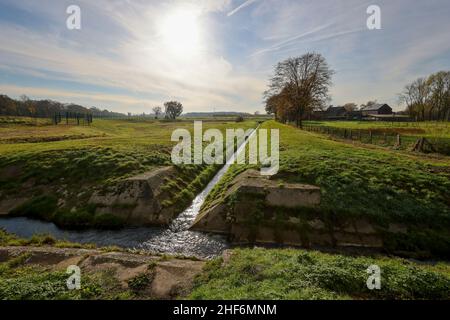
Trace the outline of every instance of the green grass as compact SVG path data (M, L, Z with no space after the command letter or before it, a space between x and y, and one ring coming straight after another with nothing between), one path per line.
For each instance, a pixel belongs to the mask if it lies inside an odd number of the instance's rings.
M422 152L433 153L450 156L450 124L446 122L424 122L404 123L400 122L396 123L389 122L351 121L309 121L305 123L305 129L312 131L320 131L325 135L340 139L355 140L363 143L376 145L402 151L412 151L419 138L425 137L427 141L432 147L427 144ZM399 145L397 137L400 134L400 143Z
M14 198L19 195L30 200L13 213L54 221L63 226L83 227L87 225L102 227L120 226L120 222L109 217L94 217L87 203L90 196L95 190L106 190L125 178L145 172L161 166L172 165L170 155L174 142L170 141L173 130L183 128L193 131L193 121L162 122L151 120L95 120L91 126L77 126L61 124L57 126L48 125L32 126L19 119L15 122L0 123L0 196L0 200ZM167 181L181 187L177 190L172 188L172 204L176 203L180 210L190 202L198 191L207 184L217 170L217 166L192 166L178 166L180 181ZM255 121L248 121L241 123L222 121L208 121L203 124L203 129L216 128L223 132L228 128L241 128L246 129L257 126ZM65 200L62 210L56 210L56 205L59 200Z
M450 265L446 263L426 264L420 264L400 259L376 257L353 257L290 249L233 249L230 260L224 263L223 258L218 258L208 263L203 272L196 280L195 287L189 299L291 299L295 300L338 299L450 299ZM368 290L366 283L369 276L366 270L370 265L378 265L381 270L381 290Z
M379 148L370 148L329 140L326 136L303 131L274 121L267 121L261 128L280 130L280 169L277 178L281 184L285 182L318 185L321 189L322 197L320 206L315 212L325 220L334 221L363 218L385 229L391 223L405 224L409 229L408 235L386 235L386 248L419 252L425 250L441 256L449 257L450 247L450 199L449 195L450 185L450 158L444 157L437 159L402 153ZM229 171L212 191L204 205L204 209L217 201L223 201L225 190L234 177L247 168L241 166L237 166ZM306 210L299 210L298 215L309 214Z
M22 263L28 258L25 254L0 264L0 300L84 300L129 299L133 297L133 292L120 288L120 284L108 271L98 272L94 274L83 274L82 281L82 286L80 290L69 290L66 285L69 275L61 271L56 271L40 266L26 266Z
M412 136L435 138L450 138L450 123L446 122L396 122L374 121L306 121L305 124L331 127L358 130L358 129L365 130L371 130L377 132L397 132L405 135Z
M34 235L29 239L21 238L13 234L9 233L4 230L0 228L0 246L35 246L33 247L49 246L61 248L74 248L95 249L96 246L92 244L83 244L75 243L63 240L56 240L53 236L46 234L38 234Z

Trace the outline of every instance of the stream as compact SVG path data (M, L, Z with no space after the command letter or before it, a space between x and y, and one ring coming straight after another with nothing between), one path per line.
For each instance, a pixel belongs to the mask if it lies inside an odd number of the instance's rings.
M163 253L175 255L192 256L209 259L221 254L229 245L225 236L212 234L189 230L208 194L228 170L237 155L244 151L250 137L256 133L256 128L238 148L235 154L231 156L202 192L197 195L189 207L185 210L167 227L155 227L127 228L119 230L94 230L94 229L79 231L64 230L59 228L53 223L30 219L22 217L6 218L0 218L0 227L21 237L28 238L35 234L49 234L57 239L80 243L92 243L98 246L116 246L141 250L158 253Z

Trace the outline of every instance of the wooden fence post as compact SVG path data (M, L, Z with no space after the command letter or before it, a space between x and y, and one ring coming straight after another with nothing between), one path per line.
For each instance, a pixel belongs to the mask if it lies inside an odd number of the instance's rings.
M401 135L399 134L397 134L396 141L396 143L394 147L396 148L400 148L401 144Z

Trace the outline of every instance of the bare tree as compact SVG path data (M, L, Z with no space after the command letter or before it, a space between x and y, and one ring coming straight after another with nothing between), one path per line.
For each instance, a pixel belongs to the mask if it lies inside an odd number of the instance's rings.
M157 106L153 108L152 109L152 110L155 116L155 119L159 119L158 118L162 113L162 108L158 106Z
M430 94L429 99L430 105L429 110L429 119L433 121L433 116L436 112L436 119L440 120L444 120L449 112L450 106L450 71L440 71L430 76L427 81L427 85L429 86Z
M329 88L331 84L331 79L334 72L329 66L324 57L317 53L308 53L299 57L291 58L285 60L277 64L275 68L274 75L270 80L269 88L265 93L266 100L273 96L283 94L290 102L293 109L293 117L298 127L302 127L302 120L306 113L317 107L323 106L329 99Z
M408 85L406 85L404 91L400 95L400 100L406 104L408 112L411 116L415 117L419 120L425 120L426 116L425 112L427 105L430 91L425 78L419 78L412 83Z
M368 101L367 103L363 104L360 105L360 109L361 109L372 106L376 104L377 104L377 100L372 100L374 101Z
M171 101L164 103L166 118L174 120L179 116L181 115L183 111L183 107L181 103L176 101Z
M356 103L347 103L343 106L347 112L349 112L356 111L358 107Z

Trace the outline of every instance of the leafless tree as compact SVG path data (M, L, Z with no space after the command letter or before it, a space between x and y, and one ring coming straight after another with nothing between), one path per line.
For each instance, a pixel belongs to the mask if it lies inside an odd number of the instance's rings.
M308 53L299 57L289 58L277 64L275 68L274 75L270 80L269 89L265 92L266 102L270 97L282 94L290 101L292 108L294 120L298 127L302 127L302 120L306 113L316 108L323 106L329 99L329 88L332 83L331 79L334 72L329 66L325 59L321 54L315 53Z
M153 108L152 109L152 110L155 116L155 119L159 119L158 118L162 113L162 108L158 106L157 106Z
M408 85L406 85L404 90L400 96L400 100L406 104L408 111L410 115L415 117L419 120L425 120L425 113L430 91L425 78L419 78L412 83Z
M448 118L448 114L450 111L450 71L441 71L431 75L428 79L427 84L429 86L430 94L429 99L430 105L429 110L429 119L433 121L433 115L435 114L435 118L439 120L443 120Z
M355 111L359 108L358 107L356 103L347 103L343 106L347 112L350 112Z

